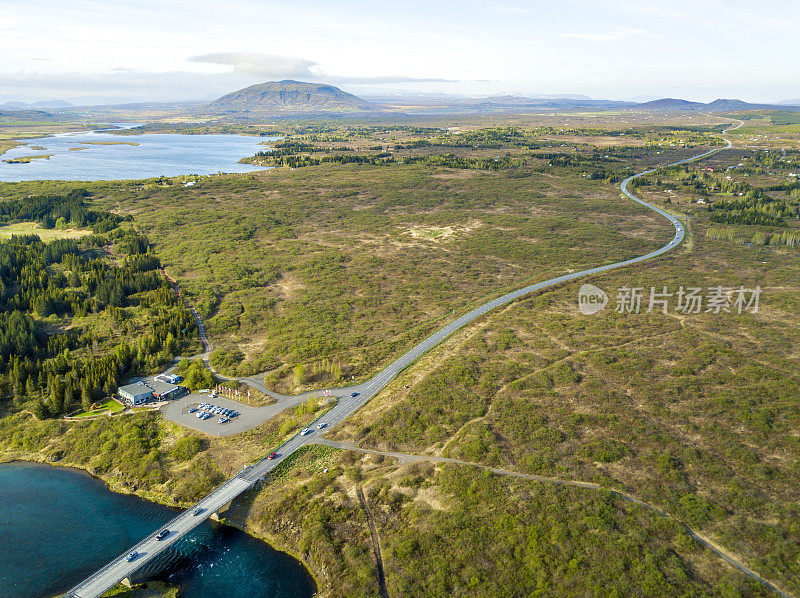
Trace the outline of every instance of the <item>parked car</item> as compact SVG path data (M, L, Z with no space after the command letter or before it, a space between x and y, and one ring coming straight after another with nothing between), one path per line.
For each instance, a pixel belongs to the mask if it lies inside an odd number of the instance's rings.
M228 418L222 417L218 419L218 423L220 424L224 424L230 421Z
M190 408L188 412L190 413L194 413L198 411L198 409L196 408Z
M276 452L273 452L268 455L268 459L273 460L278 457Z

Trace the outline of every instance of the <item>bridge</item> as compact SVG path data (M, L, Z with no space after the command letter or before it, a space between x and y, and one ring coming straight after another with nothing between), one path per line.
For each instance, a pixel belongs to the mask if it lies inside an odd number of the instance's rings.
M314 429L311 434L304 436L298 434L276 449L276 459L264 459L250 466L213 491L207 496L67 592L64 598L98 598L115 585L130 579L131 575L208 518L217 516L238 496L249 489L298 449L317 440L320 429ZM685 235L684 226L676 217L638 198L628 190L628 185L636 178L650 174L662 168L699 160L732 146L726 139L727 145L674 163L653 168L625 179L620 186L622 192L629 198L669 220L675 231L673 238L664 246L645 255L557 277L529 285L496 298L466 313L425 339L367 382L346 388L337 389L338 403L315 423L324 423L324 429L332 428L365 404L403 370L428 351L458 330L494 309L534 292L586 276L648 260L668 252L680 244ZM165 539L158 540L156 534L163 529L171 531ZM140 556L129 562L125 557L135 551Z

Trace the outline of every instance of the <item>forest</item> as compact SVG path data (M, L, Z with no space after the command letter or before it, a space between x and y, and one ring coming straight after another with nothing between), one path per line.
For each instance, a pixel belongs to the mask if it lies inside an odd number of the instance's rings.
M171 360L194 334L195 324L190 314L173 295L169 285L160 273L161 261L151 253L149 240L130 226L119 226L130 221L109 212L90 209L85 200L88 192L74 190L64 195L33 196L0 204L0 213L6 222L32 220L40 223L43 228L67 225L77 228L91 226L95 233L80 240L60 238L46 245L37 235L15 235L0 244L0 393L11 398L14 409L28 409L41 419L88 407L94 402L115 392L120 381L137 372L148 371ZM106 340L102 351L93 324L93 319L108 319L114 323L115 334ZM144 328L136 325L134 317L137 311L147 310L149 318Z

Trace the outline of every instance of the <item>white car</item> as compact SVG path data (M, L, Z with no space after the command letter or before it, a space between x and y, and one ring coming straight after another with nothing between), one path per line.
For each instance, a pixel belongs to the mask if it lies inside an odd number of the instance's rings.
M312 430L308 428L305 428L299 433L304 436L309 434L313 431Z
M323 422L322 422L317 425L317 429L321 429L325 428L327 424Z

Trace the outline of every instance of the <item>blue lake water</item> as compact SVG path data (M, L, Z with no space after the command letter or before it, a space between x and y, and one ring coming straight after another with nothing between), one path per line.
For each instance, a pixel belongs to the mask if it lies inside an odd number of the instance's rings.
M70 133L28 140L23 145L7 151L0 156L0 181L9 182L40 180L123 180L192 174L241 173L265 169L245 164L239 164L237 160L267 149L261 142L272 141L278 138L234 135L200 135L154 134L118 135L101 131L86 133ZM26 164L11 164L1 161L19 157L52 154L48 160L38 159ZM92 142L128 142L140 145L92 145ZM45 147L45 149L32 149L31 145Z
M175 516L176 510L128 495L113 493L100 481L80 471L23 462L0 464L0 598L43 598L63 592ZM313 596L316 590L313 579L298 561L234 528L207 522L168 550L152 572L158 578L180 586L179 598L301 598Z

